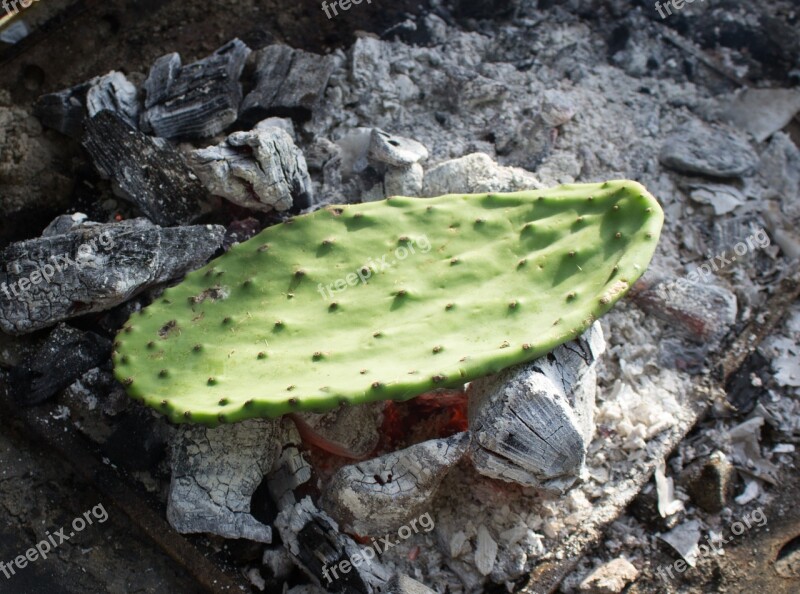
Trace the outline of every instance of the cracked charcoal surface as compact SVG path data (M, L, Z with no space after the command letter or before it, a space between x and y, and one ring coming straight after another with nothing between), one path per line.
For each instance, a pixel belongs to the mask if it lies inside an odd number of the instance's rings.
M167 517L171 525L180 533L212 533L228 538L244 538L268 544L272 542L271 528L255 519L250 513L251 498L266 474L271 470L280 450L280 444L275 438L278 433L278 421L264 420L251 420L246 422L214 429L198 426L184 425L179 431L173 444L172 465L172 477L168 498Z
M165 226L190 223L201 215L200 202L207 195L201 183L188 167L177 150L130 127L123 119L109 111L102 111L87 121L83 144L101 175L111 179L115 193L136 205L147 217L157 224Z
M487 476L556 492L565 492L584 471L586 454L594 432L593 413L596 388L596 362L606 348L600 324L596 323L579 338L558 347L545 357L507 369L495 375L475 380L469 387L469 415L472 434L471 457L477 471Z
M77 316L105 310L124 302L148 287L176 278L203 264L221 245L224 235L224 227L211 225L174 228L161 228L144 219L134 219L118 223L86 225L64 234L18 242L10 245L2 251L0 277L0 328L11 335L25 334ZM50 271L46 265L52 265L52 274L48 280L42 274Z
M250 50L241 40L235 39L226 44L204 59L184 66L178 53L164 55L154 63L143 86L145 93L145 110L141 118L142 129L159 137L171 139L206 138L220 133L237 119L239 105L242 99L242 89L239 80Z
M277 127L266 125L247 132L234 132L222 144L192 151L189 155L188 162L210 193L224 197L234 203L249 209L267 212L274 210L285 211L292 207L294 200L301 207L307 207L313 200L313 188L304 157L287 132Z
M320 506L348 531L361 535L378 535L393 532L409 520L418 516L428 510L439 486L450 468L459 462L469 448L470 434L465 432L443 439L430 440L410 447L359 463L343 467L332 477L325 489Z
M322 412L339 405L410 398L432 388L458 384L543 354L584 331L596 319L608 311L645 269L658 240L662 214L657 201L635 182L619 181L512 194L458 195L427 199L393 198L386 201L326 208L268 228L191 275L133 318L119 335L114 369L131 394L178 422L218 423L302 411ZM366 279L370 258L387 260L399 257L394 266L373 265L374 272ZM153 347L164 353L156 363L145 354ZM326 296L325 286L335 286Z

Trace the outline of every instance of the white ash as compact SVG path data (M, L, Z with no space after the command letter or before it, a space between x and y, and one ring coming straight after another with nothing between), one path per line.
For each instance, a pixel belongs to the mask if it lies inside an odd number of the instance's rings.
M313 191L304 156L294 143L290 135L281 128L264 125L247 132L235 132L229 135L225 141L218 145L192 151L189 155L189 164L209 191L243 207L261 211L285 211L292 207L294 200L301 199L302 204L310 203Z

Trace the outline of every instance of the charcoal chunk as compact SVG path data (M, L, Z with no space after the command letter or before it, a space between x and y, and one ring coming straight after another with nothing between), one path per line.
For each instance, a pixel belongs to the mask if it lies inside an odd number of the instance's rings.
M101 175L111 179L116 193L134 204L151 220L160 225L187 224L201 214L198 198L206 195L204 187L188 167L178 151L165 143L160 143L126 124L120 117L109 111L102 111L88 121L83 142Z
M14 368L11 373L11 385L14 391L13 395L18 402L27 405L34 405L43 402L69 386L87 371L108 360L111 352L111 340L92 332L85 332L60 323L50 334L43 345L30 360L27 366Z
M309 204L312 198L313 190L305 159L288 134L282 129L272 126L258 127L251 131L234 132L221 144L193 151L189 156L189 162L196 174L213 194L221 196L245 208L262 211L285 211L292 207L294 198L304 205Z
M161 228L144 219L134 219L114 224L86 224L68 233L18 242L7 246L0 254L0 330L13 335L25 334L83 314L105 310L124 302L149 287L179 277L205 263L223 243L225 227L208 225L173 228Z
M34 106L34 113L44 125L77 140L81 138L86 118L105 110L112 111L132 127L137 128L140 109L137 88L120 72L112 71L101 77L97 77L75 86L53 93L41 96Z
M44 125L72 138L77 139L81 137L86 111L86 97L89 90L96 79L66 89L41 96L34 105L34 114Z
M120 72L113 71L97 79L88 91L86 98L86 105L88 116L92 117L103 111L110 111L115 113L133 129L138 127L140 109L136 87Z
M299 50L276 44L257 51L256 87L247 95L242 104L241 115L243 120L252 124L270 115L298 117L300 119L309 119L311 111L323 94L335 65L332 58Z
M506 369L495 375L481 378L469 385L470 427L474 437L471 447L472 462L478 472L486 476L562 494L583 475L588 447L594 433L593 412L596 389L596 362L606 348L600 324L596 322L580 337L558 347L545 357Z
M251 51L241 40L235 38L203 60L183 66L179 55L175 53L161 57L154 64L143 87L146 95L144 112L141 119L141 127L145 131L167 139L196 139L214 136L236 121L242 97L242 89L239 80L246 61Z
M274 439L280 422L266 419L251 419L240 423L212 428L195 425L181 425L173 444L172 461L172 479L168 498L167 517L171 525L180 533L212 533L228 538L244 538L268 544L272 542L271 527L260 523L251 513L251 498L278 455L281 446Z

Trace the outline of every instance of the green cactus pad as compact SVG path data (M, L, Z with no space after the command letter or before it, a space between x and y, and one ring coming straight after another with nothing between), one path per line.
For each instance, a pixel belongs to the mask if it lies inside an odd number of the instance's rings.
M612 181L601 184L574 184L547 190L502 194L448 195L429 199L394 197L380 202L328 207L266 229L189 276L128 321L118 335L114 356L116 374L131 395L179 422L195 422L213 425L256 417L273 417L294 411L323 411L339 405L390 399L405 400L434 388L458 384L540 356L582 333L592 322L609 310L648 266L659 237L664 215L656 200L637 182Z

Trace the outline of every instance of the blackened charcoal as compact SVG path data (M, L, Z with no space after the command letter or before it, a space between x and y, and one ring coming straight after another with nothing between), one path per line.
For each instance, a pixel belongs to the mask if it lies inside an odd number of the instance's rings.
M242 97L242 89L239 80L246 61L251 51L241 40L235 38L203 60L183 66L179 55L174 53L162 57L155 62L144 85L145 97L145 111L140 119L143 131L168 139L196 139L214 136L236 121Z
M110 111L115 113L131 127L137 128L138 124L140 108L138 100L137 88L120 72L113 71L97 79L87 93L86 104L88 116L92 117L103 111Z
M309 497L304 497L300 502L281 511L274 524L284 545L288 550L293 560L330 592L345 592L349 594L375 594L386 591L387 582L393 577L377 557L363 563L366 556L353 539L339 531L335 522L325 512L318 509ZM341 562L346 560L351 567L347 572L335 571ZM355 557L361 558L361 562L353 563Z
M241 109L241 116L244 122L253 124L269 116L292 116L301 119L308 119L312 110L323 94L335 65L332 58L311 53L276 44L257 51L256 86L244 99Z
M111 349L111 340L91 332L85 332L60 323L51 333L39 350L29 361L29 365L12 369L10 385L13 387L15 399L22 404L33 405L43 402L67 387L87 371L109 360Z
M25 334L80 315L110 309L151 286L177 278L205 263L223 243L225 227L208 225L173 228L161 228L144 219L134 219L114 224L88 225L64 234L18 242L7 246L0 254L0 329L11 335Z
M79 139L82 133L83 122L86 115L85 103L87 94L94 80L53 93L41 96L34 105L34 115L39 118L42 124L72 138Z
M72 138L81 139L84 122L87 116L92 116L104 110L115 112L132 127L138 127L139 107L137 88L121 73L113 71L101 77L96 77L84 83L53 93L41 96L34 106L34 113L44 125Z
M157 224L165 226L190 223L202 213L197 199L207 195L204 187L188 167L178 151L166 143L162 143L132 128L113 112L103 111L88 120L83 144L88 151L101 175L111 179L116 193L133 203L149 218Z

